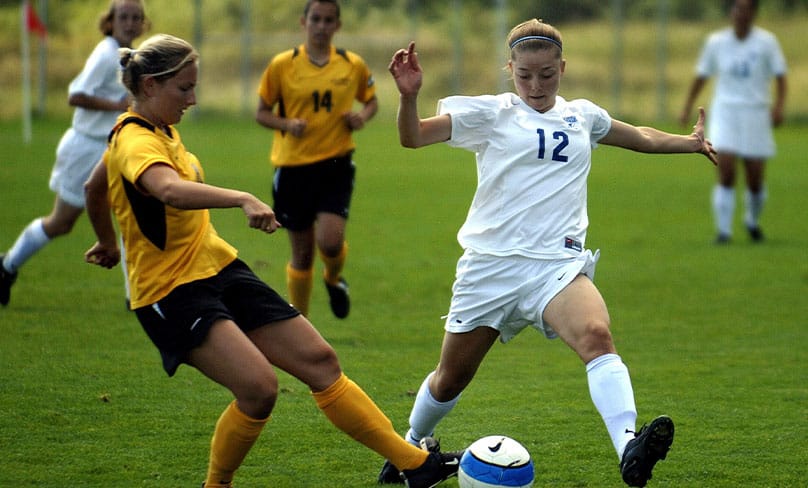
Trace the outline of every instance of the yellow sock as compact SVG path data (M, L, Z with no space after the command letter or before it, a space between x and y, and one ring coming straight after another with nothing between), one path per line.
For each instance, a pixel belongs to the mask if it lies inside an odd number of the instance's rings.
M396 433L391 422L361 388L343 374L337 381L322 392L312 392L318 406L335 426L362 444L389 460L400 470L414 469L424 463L429 453L409 443Z
M313 270L299 270L292 267L290 262L286 267L287 285L290 301L293 306L304 315L308 315L309 304L312 290Z
M340 276L345 262L348 250L347 242L344 242L340 254L334 257L330 257L321 252L320 251L320 256L324 263L324 280L330 285L336 285L339 281Z
M211 443L210 459L205 488L230 487L234 474L257 439L268 419L253 419L239 410L234 400L222 413L217 423Z

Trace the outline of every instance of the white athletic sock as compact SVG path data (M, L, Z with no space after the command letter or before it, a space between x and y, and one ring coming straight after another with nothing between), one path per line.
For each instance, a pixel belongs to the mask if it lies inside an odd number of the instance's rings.
M765 186L757 193L753 193L747 189L745 193L745 213L744 222L747 227L754 228L758 227L759 218L763 210L767 197L767 192Z
M460 397L459 395L453 399L443 403L435 400L430 391L428 386L430 378L434 375L434 371L425 378L418 392L409 418L410 428L406 434L405 439L416 446L423 437L432 435L437 424L454 408Z
M47 235L42 226L42 218L37 218L28 225L18 237L16 241L6 254L3 264L7 271L14 273L32 256L49 243L51 239Z
M635 431L637 414L631 382L628 370L618 354L605 354L594 359L586 365L590 395L595 406L603 419L619 459L628 441L635 436L630 432Z
M728 236L732 236L732 224L735 207L735 189L731 187L726 187L719 184L715 186L712 195L712 205L717 229L720 234Z

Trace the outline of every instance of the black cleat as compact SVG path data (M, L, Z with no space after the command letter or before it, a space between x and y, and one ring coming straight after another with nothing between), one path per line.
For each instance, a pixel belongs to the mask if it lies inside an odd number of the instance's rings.
M344 278L340 277L339 282L335 285L331 285L327 282L325 283L329 296L331 310L337 318L342 319L347 317L349 313L350 307L349 293L348 292L349 288L347 283Z
M400 471L388 460L385 460L382 468L378 476L377 482L381 485L388 484L404 484L404 482L400 475Z
M431 452L424 463L416 469L402 471L401 476L404 481L405 486L409 488L432 488L444 481L457 475L463 451L446 453L436 452Z
M0 305L5 306L10 302L10 289L16 280L17 276L17 273L12 273L6 270L2 264L5 254L0 254Z
M714 241L716 245L723 245L730 244L731 240L731 236L727 234L720 233L716 236L715 241Z
M378 484L404 484L404 480L401 478L400 471L388 460L386 460L378 476ZM421 449L431 452L440 452L440 442L432 437L425 437L421 439L420 444Z
M747 225L747 230L752 241L755 242L763 242L764 238L763 232L759 226L751 226Z
M630 440L626 446L620 464L620 468L623 480L631 487L645 487L648 480L652 478L652 470L657 462L666 458L674 437L674 424L671 418L663 415L656 418L648 425L644 425L636 435L634 439Z

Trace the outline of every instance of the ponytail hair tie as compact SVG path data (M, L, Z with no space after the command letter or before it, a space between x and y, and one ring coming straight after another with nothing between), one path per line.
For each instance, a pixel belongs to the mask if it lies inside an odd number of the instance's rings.
M129 48L119 48L120 60L120 64L123 69L127 67L129 63L135 56L137 54L137 50Z

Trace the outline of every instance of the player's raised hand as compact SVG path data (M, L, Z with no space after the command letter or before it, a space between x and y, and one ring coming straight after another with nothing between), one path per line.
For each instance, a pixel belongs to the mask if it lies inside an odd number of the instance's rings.
M698 111L699 115L697 122L693 127L693 134L697 137L701 144L699 152L707 156L714 165L718 165L717 153L709 140L705 139L704 133L705 117L705 111L703 107L699 107Z
M394 54L388 69L392 75L399 91L403 95L416 95L420 89L422 82L423 73L419 64L414 42L411 41L407 49L400 49Z

